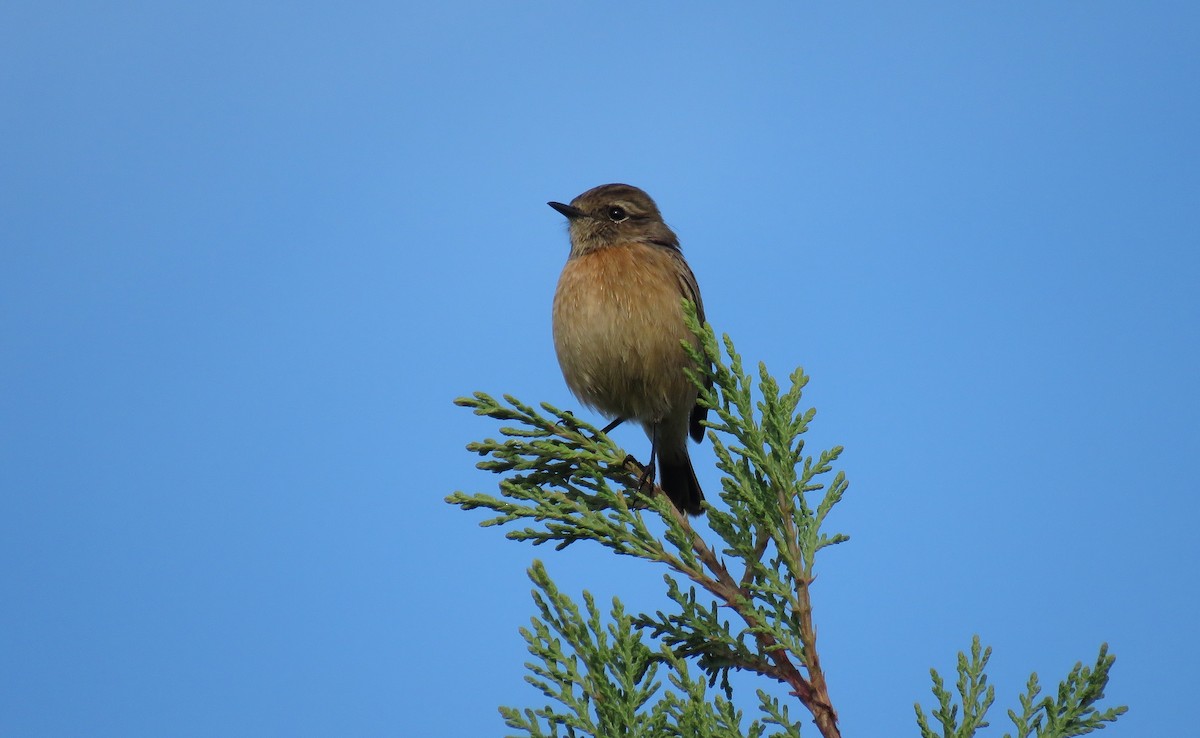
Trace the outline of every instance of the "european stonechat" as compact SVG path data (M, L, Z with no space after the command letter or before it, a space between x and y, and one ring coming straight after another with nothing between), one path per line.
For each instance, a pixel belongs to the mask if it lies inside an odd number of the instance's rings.
M707 409L697 403L698 390L684 373L684 367L698 369L683 347L684 340L699 349L699 342L685 324L680 297L694 302L700 322L706 320L697 281L682 254L676 234L665 224L656 203L643 191L627 184L607 184L586 191L567 204L547 203L568 219L571 250L556 289L553 306L553 331L556 353L567 385L579 400L612 420L605 433L627 419L640 423L651 440L650 471L657 460L661 486L676 507L692 515L702 514L703 495L689 457L687 436L701 442Z

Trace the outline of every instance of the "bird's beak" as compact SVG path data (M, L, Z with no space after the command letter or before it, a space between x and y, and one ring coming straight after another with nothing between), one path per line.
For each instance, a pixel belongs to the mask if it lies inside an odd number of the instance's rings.
M551 207L569 219L572 220L585 216L585 212L576 207L558 202L551 201L546 203Z

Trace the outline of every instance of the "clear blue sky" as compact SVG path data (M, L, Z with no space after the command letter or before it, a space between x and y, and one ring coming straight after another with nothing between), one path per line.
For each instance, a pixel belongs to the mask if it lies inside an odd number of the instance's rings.
M928 700L928 667L947 670L975 632L995 647L996 729L1031 669L1050 685L1107 640L1118 657L1109 696L1132 707L1112 736L1190 734L1200 554L1196 460L1200 455L1200 6L1193 2L624 4L504 3L63 3L8 0L0 12L0 735L9 736L503 735L496 707L544 702L523 680L521 627L533 612L524 570L537 554L565 588L657 609L661 571L584 548L561 555L512 543L441 501L450 491L495 489L462 446L497 430L450 403L475 389L572 406L549 341L550 298L567 249L562 217L544 205L604 182L625 181L650 191L681 238L715 326L780 375L801 364L812 375L813 447L844 444L850 494L830 523L853 541L828 553L814 597L825 663L847 735L916 735L911 703ZM708 444L694 453L703 485L719 487ZM617 434L632 453L645 455L646 439L633 427Z

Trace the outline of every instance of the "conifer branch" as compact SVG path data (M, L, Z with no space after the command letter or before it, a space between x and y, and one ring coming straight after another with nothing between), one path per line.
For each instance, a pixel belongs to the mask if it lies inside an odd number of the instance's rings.
M606 623L590 594L585 593L583 610L556 588L539 561L530 571L538 614L523 632L533 658L528 681L553 703L536 710L501 709L506 725L531 736L763 736L799 738L799 727L780 700L758 691L758 718L742 732L743 714L735 708L728 674L739 669L783 683L807 710L824 738L841 736L818 649L812 599L816 553L849 537L823 531L828 517L849 487L844 473L834 470L841 446L806 455L804 436L816 413L799 405L808 379L801 369L793 371L785 391L761 364L753 381L728 335L719 343L710 326L699 324L689 302L684 312L701 348L684 345L698 366L709 367L708 373L688 372L711 416L706 424L717 461L723 507L706 505L708 538L653 485L638 487L645 468L591 424L546 402L534 407L505 394L501 401L481 392L455 402L501 423L500 437L467 446L484 459L477 466L500 475L498 495L456 492L445 499L463 509L488 511L483 527L505 526L508 539L561 548L583 541L667 567L663 577L672 610L630 615L616 598ZM1098 709L1113 661L1104 646L1094 667L1075 666L1054 697L1041 697L1035 674L1020 699L1022 711L1009 711L1018 738L1056 738L1084 734L1115 720L1126 708ZM995 695L983 672L990 654L975 638L969 655L959 654L956 700L936 671L931 672L938 706L931 714L942 730L935 732L919 704L915 708L922 737L970 738L982 727ZM722 692L710 697L706 688L719 684ZM689 670L694 663L703 675L695 679ZM675 577L691 580L686 590Z
M1069 738L1102 729L1127 711L1127 707L1120 706L1100 711L1095 704L1103 698L1109 671L1115 660L1107 651L1107 644L1102 644L1095 665L1090 669L1078 662L1060 685L1056 696L1037 699L1041 691L1036 672L1030 676L1025 693L1018 697L1023 711L1008 710L1008 716L1016 728L1016 734L1005 734L1005 738ZM939 704L931 713L942 728L940 733L934 731L919 703L914 706L919 729L923 738L972 738L978 730L989 725L984 718L994 701L994 688L988 684L984 670L991 654L991 648L982 648L979 637L974 636L969 654L958 653L956 695L949 691L939 673L932 669L933 693ZM958 715L961 706L961 722Z

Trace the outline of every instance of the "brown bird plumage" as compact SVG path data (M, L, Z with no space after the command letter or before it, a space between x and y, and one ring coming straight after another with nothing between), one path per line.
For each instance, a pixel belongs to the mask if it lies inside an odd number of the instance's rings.
M642 190L625 184L609 184L594 188L576 197L570 204L548 203L569 219L571 251L558 283L553 306L553 334L558 359L567 385L580 401L615 421L634 420L641 424L652 442L651 465L657 456L660 485L677 507L693 515L701 514L703 496L688 455L687 436L700 442L707 410L696 403L698 391L683 372L685 367L695 367L680 343L684 340L699 345L685 324L679 298L686 297L695 303L701 322L705 316L696 279L681 254L677 237L663 221L655 202Z

